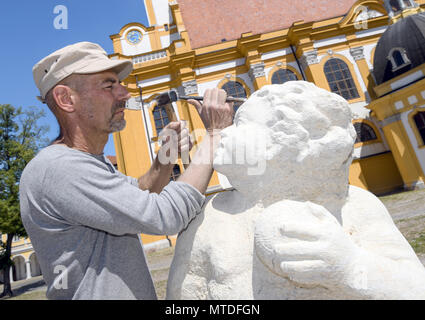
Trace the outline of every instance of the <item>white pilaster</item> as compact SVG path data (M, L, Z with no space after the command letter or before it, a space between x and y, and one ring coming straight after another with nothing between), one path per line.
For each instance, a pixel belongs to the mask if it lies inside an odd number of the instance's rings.
M28 259L26 262L25 260L26 268L26 279L28 279L32 278L31 273L31 267L30 262Z

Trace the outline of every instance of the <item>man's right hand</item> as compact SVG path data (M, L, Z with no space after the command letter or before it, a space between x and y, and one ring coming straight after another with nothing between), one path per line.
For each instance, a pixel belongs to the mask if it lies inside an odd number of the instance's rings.
M213 172L213 160L214 152L220 140L220 131L225 128L231 125L233 121L233 103L226 103L227 94L224 90L215 88L213 89L207 89L204 95L203 103L191 99L187 101L195 106L208 133L203 139L200 146L190 164L183 174L179 177L178 181L184 182L190 184L203 194L206 191Z
M233 121L234 110L233 107L233 103L226 103L227 93L222 89L214 88L212 89L207 89L204 94L203 103L192 99L188 100L189 103L195 106L206 129L210 134L214 131L220 131L225 128L231 125Z

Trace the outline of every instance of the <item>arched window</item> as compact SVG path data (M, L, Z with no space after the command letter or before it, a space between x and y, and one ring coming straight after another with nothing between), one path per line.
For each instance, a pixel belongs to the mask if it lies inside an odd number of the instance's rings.
M41 275L41 269L37 258L35 252L31 254L29 261L30 261L30 265L31 277L35 277Z
M12 273L13 279L15 281L23 280L27 278L27 272L25 259L21 256L17 256L12 259L13 263L12 269Z
M181 171L179 165L177 164L175 164L173 168L173 170L171 174L170 181L177 181L178 177L181 175Z
M156 127L157 135L159 135L163 128L172 121L174 121L174 113L171 105L167 105L163 106L156 106L153 111L154 122Z
M357 135L355 143L370 141L378 139L377 138L376 134L372 127L365 123L361 122L358 122L354 124L354 125Z
M415 1L413 0L402 0L403 3L405 8L408 8L415 7Z
M410 64L411 63L408 57L405 49L401 48L393 48L390 52L388 58L392 64L392 70L393 72L402 68Z
M389 3L391 8L395 13L404 9L405 8L410 8L415 7L415 1L411 0L389 0Z
M350 71L346 63L340 59L332 58L325 63L324 70L330 88L332 92L340 95L344 98L348 100L358 98L359 95Z
M246 92L243 86L239 82L233 81L229 81L223 85L221 89L225 90L228 96L236 97L241 98L246 98L247 96ZM234 103L234 110L236 113L236 111L242 103L238 102L239 103Z
M394 51L392 56L396 65L396 66L400 66L400 65L404 64L404 60L400 51L398 50L396 50Z
M271 79L272 84L282 84L288 81L294 81L298 80L297 75L296 77L295 73L288 69L280 69L273 73L272 80Z
M425 112L420 112L414 116L414 120L416 124L418 130L422 138L422 143L425 144Z
M399 0L390 0L390 5L393 11L396 12L400 11L401 9L401 5Z

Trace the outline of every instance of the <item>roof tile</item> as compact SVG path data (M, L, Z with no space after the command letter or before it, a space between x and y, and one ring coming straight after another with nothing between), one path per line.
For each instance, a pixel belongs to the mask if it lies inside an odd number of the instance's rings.
M274 31L290 27L294 22L302 20L306 22L318 21L339 16L345 15L356 1L354 0L312 0L308 1L280 0L250 0L246 1L236 0L216 0L212 1L188 0L178 0L184 22L189 35L192 47L197 48L219 43L224 39L229 40L239 39L242 33L250 32L257 34Z

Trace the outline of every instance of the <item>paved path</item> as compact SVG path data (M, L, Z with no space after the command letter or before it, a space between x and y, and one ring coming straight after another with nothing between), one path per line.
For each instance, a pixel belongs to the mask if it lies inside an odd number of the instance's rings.
M146 256L147 256L148 263L153 279L155 283L164 281L168 279L168 272L173 256L174 248L161 248L156 251L147 252ZM47 287L44 281L42 276L38 276L30 279L17 281L12 283L12 290L15 296L19 296L19 295L33 291L46 291ZM4 292L3 291L3 285L0 284L0 293ZM164 298L162 293L158 298Z
M382 197L380 198L388 210L397 226L404 235L410 231L425 231L424 219L419 217L425 217L425 189L399 193ZM425 254L417 254L421 262L425 265ZM406 228L405 225L411 225Z
M425 189L399 193L387 196L382 197L380 198L388 210L392 217L394 221L409 218L425 215Z
M17 281L12 283L11 285L13 293L17 296L22 294L25 293L33 291L44 290L44 292L47 288L42 276L38 276L30 279ZM0 293L4 292L3 291L3 285L0 285Z

